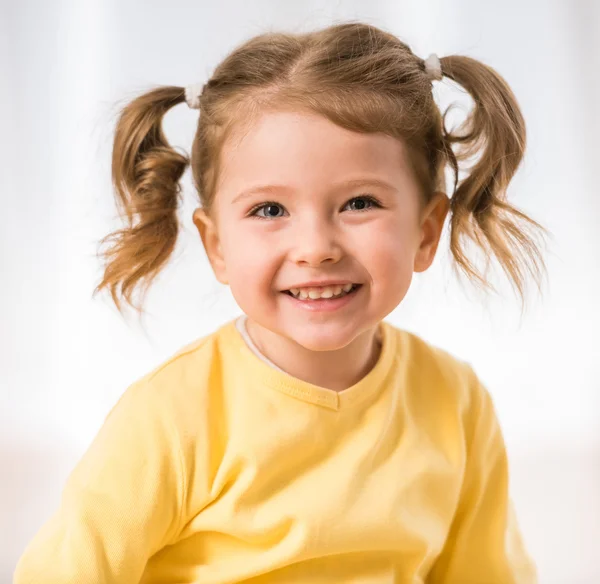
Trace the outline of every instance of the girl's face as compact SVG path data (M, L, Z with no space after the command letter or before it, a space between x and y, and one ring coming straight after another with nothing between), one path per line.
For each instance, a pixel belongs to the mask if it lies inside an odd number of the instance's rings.
M199 208L193 215L218 281L229 285L236 301L253 322L312 350L335 350L346 346L362 333L373 328L400 303L409 289L413 272L426 270L433 260L448 207L448 198L440 192L426 209L421 209L417 185L406 163L403 143L383 134L362 134L343 129L324 118L310 113L280 111L266 113L243 135L228 141L224 147L221 174L211 219ZM339 300L296 299L287 292L326 281L357 284L359 288Z

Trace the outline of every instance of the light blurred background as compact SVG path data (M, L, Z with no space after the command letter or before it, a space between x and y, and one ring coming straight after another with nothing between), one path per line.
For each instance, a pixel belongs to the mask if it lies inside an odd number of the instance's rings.
M90 297L102 270L95 256L98 240L118 225L110 184L111 137L119 104L153 86L204 82L218 62L238 43L255 34L277 28L298 31L345 19L361 19L396 33L420 56L466 54L495 67L510 84L523 110L528 128L528 153L508 192L513 203L549 228L552 237L544 251L549 275L541 296L531 287L527 311L521 316L517 300L506 285L499 296L487 298L453 277L446 248L440 249L431 270L415 277L409 294L388 320L470 362L493 395L509 449L512 493L528 548L538 564L541 584L592 584L600 582L600 307L600 195L598 185L600 114L600 1L377 0L280 2L273 0L170 1L112 0L5 1L0 6L0 147L1 243L0 462L0 583L9 583L17 560L29 540L57 506L64 481L126 386L187 343L240 313L227 288L216 283L190 218L196 202L188 169L185 176L181 235L174 257L148 295L146 320L123 319L105 296ZM198 112L182 104L167 115L164 127L171 144L189 152ZM440 106L466 102L464 92L446 79L433 85Z

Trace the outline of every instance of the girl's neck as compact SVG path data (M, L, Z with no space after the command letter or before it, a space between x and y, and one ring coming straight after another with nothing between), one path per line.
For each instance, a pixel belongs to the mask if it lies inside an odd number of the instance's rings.
M343 391L358 382L373 368L379 357L381 346L381 339L377 326L364 332L344 348L334 351L311 351L294 342L263 327L248 317L246 323L246 330L252 341L265 357L288 374L309 383L336 391Z

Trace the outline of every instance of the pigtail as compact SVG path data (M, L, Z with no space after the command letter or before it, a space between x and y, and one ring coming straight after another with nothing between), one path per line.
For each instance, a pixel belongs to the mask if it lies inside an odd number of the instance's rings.
M140 313L142 308L132 302L133 290L142 282L144 295L155 277L166 263L175 246L179 228L177 213L180 190L179 182L190 160L172 148L167 141L162 130L162 119L169 109L185 100L184 88L175 87L161 87L139 96L121 110L117 124L113 143L112 164L112 181L115 189L114 193L119 213L127 221L127 226L108 235L101 240L100 245L110 244L109 249L100 253L105 263L103 279L94 291L94 295L104 288L108 288L117 307L121 311L120 295Z
M444 127L444 150L455 174L454 193L451 200L450 241L451 251L458 266L477 283L489 289L494 287L479 274L465 254L462 241L465 237L475 242L484 253L488 264L493 253L523 300L527 273L532 276L539 290L544 264L540 251L534 241L535 232L548 233L542 226L506 201L506 189L523 158L526 144L526 129L524 119L513 93L503 78L491 67L466 56L449 56L441 59L443 74L458 83L469 92L475 103L474 108L457 133L448 133ZM459 162L469 159L476 154L481 155L457 189ZM458 153L451 149L452 144L459 144Z

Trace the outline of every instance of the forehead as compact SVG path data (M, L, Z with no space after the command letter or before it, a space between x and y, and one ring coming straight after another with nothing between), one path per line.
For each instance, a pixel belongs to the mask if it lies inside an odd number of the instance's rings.
M230 198L239 190L263 181L286 183L293 187L325 185L363 174L379 177L400 183L407 180L407 167L403 142L381 133L369 134L354 132L341 127L321 116L307 112L276 111L263 114L242 130L233 133L223 146L219 189Z

